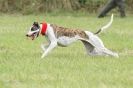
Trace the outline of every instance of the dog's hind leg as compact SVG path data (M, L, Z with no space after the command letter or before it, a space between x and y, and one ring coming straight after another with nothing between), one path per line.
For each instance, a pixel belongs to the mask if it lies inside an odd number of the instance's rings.
M92 55L92 51L94 50L94 46L92 46L89 42L83 41L81 42L83 43L86 50L87 54Z
M110 50L106 48L102 49L103 54L111 56L118 58L119 57L117 53L113 52Z
M90 54L93 55L100 55L109 56L118 57L118 54L111 51L106 48L105 47L101 39L97 36L90 32L86 31L86 33L89 37L88 44L90 44L94 47L91 51ZM88 46L87 44L86 46Z
M92 56L98 56L96 55L103 56L111 56L119 58L117 57L119 57L117 53L113 52L112 51L107 49L108 48L103 47L105 48L97 48L93 46L93 45L88 42L84 41L82 41L85 47L87 54L88 54Z

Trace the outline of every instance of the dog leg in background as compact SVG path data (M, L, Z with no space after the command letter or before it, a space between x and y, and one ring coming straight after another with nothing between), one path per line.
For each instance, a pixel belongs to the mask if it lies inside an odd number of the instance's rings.
M57 42L54 42L50 43L50 44L43 54L41 58L45 58L43 57L47 56L48 52L52 51L51 50L57 46Z
M45 42L41 44L41 47L44 52L48 47L50 45L50 41L46 38L47 42L45 44Z
M48 38L50 43L49 45L42 55L41 58L45 58L43 57L47 56L48 52L49 52L54 48L57 46L57 41L52 28L50 26L47 31Z
M44 52L48 47L50 44L50 40L46 38L47 42L45 44L45 42L41 44L41 47Z
M41 44L41 47L44 52L48 47L50 44Z

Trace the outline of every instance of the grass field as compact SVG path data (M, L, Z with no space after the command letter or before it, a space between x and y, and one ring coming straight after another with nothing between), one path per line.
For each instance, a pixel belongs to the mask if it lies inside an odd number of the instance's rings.
M96 15L84 16L61 16L39 15L30 15L26 16L16 15L0 15L0 88L133 88L133 15L131 15L123 19L122 19L117 16L114 17L114 21L111 27L105 32L99 35L99 36L103 41L106 47L110 49L119 53L120 58L104 57L99 56L93 57L86 55L85 50L81 42L78 42L66 48L58 47L51 52L47 57L41 60L41 51L40 44L44 41L46 41L44 37L41 36L34 41L26 39L25 35L27 31L31 24L35 21L43 22L44 21L57 24L61 26L72 28L80 28L84 30L88 30L94 32L109 21L111 17L108 17L101 19L96 18Z

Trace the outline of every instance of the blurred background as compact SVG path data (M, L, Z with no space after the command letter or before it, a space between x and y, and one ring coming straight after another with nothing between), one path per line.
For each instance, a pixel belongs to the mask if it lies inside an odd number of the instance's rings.
M46 13L50 13L54 12L55 13L68 12L72 13L73 12L81 12L79 11L90 13L98 13L104 6L107 2L109 0L0 0L0 13L19 13L24 15L31 14ZM132 11L133 5L133 0L126 0L126 14L127 12L129 13L133 13L133 9ZM115 11L118 12L115 10L119 10L117 9L113 10L115 13Z

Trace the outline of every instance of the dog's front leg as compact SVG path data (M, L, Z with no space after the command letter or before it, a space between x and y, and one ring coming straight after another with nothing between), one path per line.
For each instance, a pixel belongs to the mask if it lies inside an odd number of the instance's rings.
M50 43L50 44L43 54L42 54L41 58L45 58L43 57L47 56L48 52L49 52L54 48L57 46L57 42L54 42Z
M57 40L54 33L53 28L49 26L47 30L47 33L46 34L48 38L50 44L49 45L42 55L41 58L44 58L46 55L47 57L47 55L51 50L57 46Z

